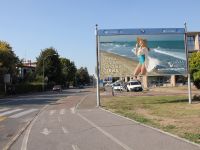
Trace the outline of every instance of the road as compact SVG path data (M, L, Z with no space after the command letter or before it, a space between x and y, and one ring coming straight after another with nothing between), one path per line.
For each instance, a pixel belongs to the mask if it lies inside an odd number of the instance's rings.
M52 100L50 103L46 103L40 106L40 111L33 120L28 127L12 146L11 150L85 150L200 150L199 146L185 141L176 137L163 133L159 131L140 124L139 123L111 113L100 108L96 108L96 95L92 89L86 89L79 91L75 91L70 95L63 97L59 100Z
M18 96L4 99L0 99L0 149L2 149L24 128L40 111L41 109L47 105L49 105L55 103L62 98L68 96L76 94L80 92L80 90L76 89L72 89L68 90L65 90L61 93L52 92L48 92L33 94L21 96Z

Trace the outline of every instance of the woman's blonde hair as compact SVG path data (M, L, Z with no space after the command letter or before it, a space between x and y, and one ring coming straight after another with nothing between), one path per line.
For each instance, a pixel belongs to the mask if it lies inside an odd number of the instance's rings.
M143 47L147 47L147 40L145 39L143 39L139 37L137 37L137 41L138 45L140 41L143 43Z

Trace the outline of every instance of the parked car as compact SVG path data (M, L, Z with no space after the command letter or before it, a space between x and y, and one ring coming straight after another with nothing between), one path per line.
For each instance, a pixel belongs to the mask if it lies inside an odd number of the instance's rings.
M139 91L143 91L143 89L140 81L135 80L133 81L129 81L127 84L127 92L132 91L137 91L135 92Z
M122 91L123 90L123 86L119 83L114 83L116 84L113 84L112 88L114 89L112 90L117 90Z
M51 90L55 91L62 92L62 86L60 85L54 85L53 89Z

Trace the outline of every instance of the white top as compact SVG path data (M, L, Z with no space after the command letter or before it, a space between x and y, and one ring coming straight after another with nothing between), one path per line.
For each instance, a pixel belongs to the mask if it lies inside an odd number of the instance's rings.
M145 47L141 47L137 48L134 48L134 51L135 55L139 56L142 55L146 55L148 53L148 49Z

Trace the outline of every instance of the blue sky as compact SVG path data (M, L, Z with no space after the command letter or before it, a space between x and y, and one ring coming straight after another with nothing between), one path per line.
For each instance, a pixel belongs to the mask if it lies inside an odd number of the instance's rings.
M76 66L79 67L83 66L88 68L90 74L94 73L96 61L95 50L95 38L94 31L96 22L101 29L136 28L153 28L160 27L158 28L173 27L184 27L184 22L187 22L189 32L190 31L200 31L200 21L199 12L200 0L145 0L86 0L0 0L1 7L0 10L0 39L8 42L12 46L14 51L19 58L24 58L34 60L39 55L41 50L52 46L56 48L61 57L65 57L75 62Z

